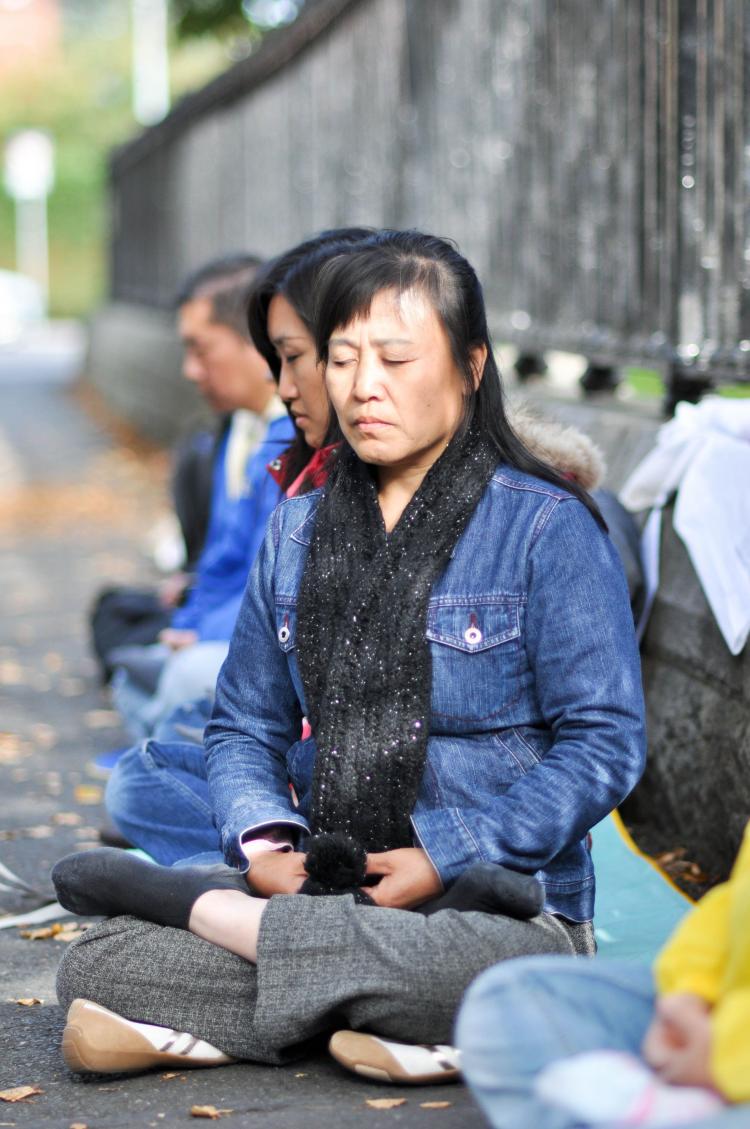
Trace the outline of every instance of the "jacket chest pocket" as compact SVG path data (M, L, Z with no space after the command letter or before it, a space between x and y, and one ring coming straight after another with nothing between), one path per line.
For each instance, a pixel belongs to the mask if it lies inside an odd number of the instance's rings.
M483 723L499 717L521 695L521 679L525 658L521 628L522 609L520 603L481 598L471 602L467 600L443 601L428 607L427 636L431 646L432 664L432 714L436 719L458 723Z

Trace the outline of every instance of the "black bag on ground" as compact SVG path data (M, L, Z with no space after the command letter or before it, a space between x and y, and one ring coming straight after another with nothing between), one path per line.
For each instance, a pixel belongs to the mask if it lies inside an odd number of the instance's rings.
M152 589L132 587L118 587L103 590L96 598L90 617L90 624L93 649L99 664L103 681L108 681L113 672L108 658L114 649L127 645L148 645L156 642L160 632L170 624L173 609L163 607L156 592Z

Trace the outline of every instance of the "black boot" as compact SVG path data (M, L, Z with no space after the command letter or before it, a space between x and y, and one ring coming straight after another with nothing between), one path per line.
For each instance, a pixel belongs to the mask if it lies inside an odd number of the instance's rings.
M478 911L493 914L498 914L523 920L533 918L541 912L545 898L543 886L532 876L519 873L497 864L481 862L472 865L455 881L445 894L416 908L415 912L428 916L445 909L455 909L463 911Z
M82 916L112 916L128 914L162 925L187 929L192 906L201 894L214 889L232 889L251 895L246 880L240 872L221 863L207 866L165 867L144 861L136 856L116 848L102 848L66 856L55 865L52 871L52 878L60 903L68 910Z

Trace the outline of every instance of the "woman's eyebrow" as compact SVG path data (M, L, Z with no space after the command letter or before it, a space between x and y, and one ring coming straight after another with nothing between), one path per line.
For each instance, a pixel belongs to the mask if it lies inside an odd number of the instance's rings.
M413 339L407 338L400 338L392 337L390 338L373 338L371 343L379 346L390 345L414 345ZM358 347L358 343L348 338L340 337L331 337L329 341L329 346L338 345L346 345L354 348Z
M281 345L290 341L297 340L305 340L301 335L293 333L283 333L271 338L271 343L275 346Z

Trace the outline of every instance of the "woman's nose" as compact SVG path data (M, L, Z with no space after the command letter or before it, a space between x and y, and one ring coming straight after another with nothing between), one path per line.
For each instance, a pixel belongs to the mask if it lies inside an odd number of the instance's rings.
M299 393L288 365L282 363L280 372L279 383L279 394L281 399L285 401L290 402L298 398Z
M374 398L379 398L382 394L382 372L374 357L362 355L359 360L355 371L354 386L353 390L356 397L361 400L368 400Z

